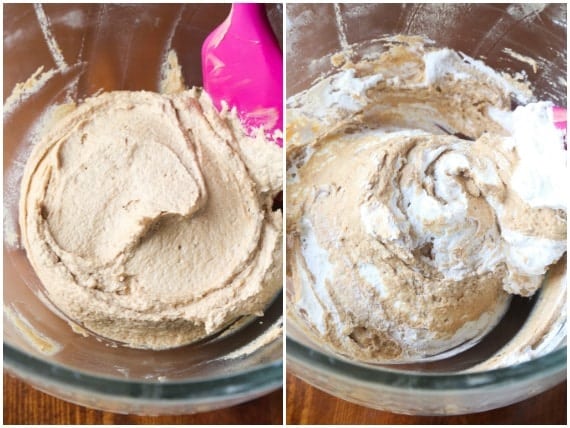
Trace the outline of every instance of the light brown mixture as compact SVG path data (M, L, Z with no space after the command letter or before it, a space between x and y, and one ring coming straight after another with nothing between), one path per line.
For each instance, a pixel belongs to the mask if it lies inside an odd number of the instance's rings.
M196 90L169 95L144 92L111 92L88 99L76 107L67 107L42 135L27 164L22 184L20 215L22 238L29 259L45 287L47 296L66 316L99 335L136 347L159 349L177 346L198 340L218 331L240 317L261 313L281 287L281 211L272 211L272 201L281 188L281 149L260 137L246 138L236 120L220 116L214 109L206 95Z

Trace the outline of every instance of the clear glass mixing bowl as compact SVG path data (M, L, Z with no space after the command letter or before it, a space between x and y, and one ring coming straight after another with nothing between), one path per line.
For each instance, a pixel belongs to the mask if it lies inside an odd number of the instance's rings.
M17 224L19 189L23 166L30 151L30 140L43 114L51 105L82 98L102 90L158 90L163 60L170 47L177 52L187 85L201 85L200 46L207 34L227 16L230 5L172 4L168 5L48 4L38 7L28 4L5 4L4 9L4 356L4 368L41 390L78 404L115 412L157 415L200 412L232 405L255 398L282 386L282 295L278 295L263 317L253 319L236 332L227 331L200 343L166 351L155 351L130 349L77 333L50 309L41 292L42 287L19 244ZM38 90L28 96L25 88L18 104L7 99L17 83L26 81L41 65L46 75L38 75ZM267 9L273 27L280 40L282 33L282 9L280 5L270 5Z
M479 4L289 4L286 11L287 33L287 97L308 88L317 78L332 74L331 55L350 47L354 48L356 57L376 52L382 47L376 40L386 36L401 34L427 37L435 42L435 46L452 48L484 61L494 69L511 73L524 71L538 98L553 101L556 105L566 106L566 4L503 4L499 5ZM287 369L300 378L325 391L346 400L370 407L393 412L424 415L463 414L493 409L529 398L563 381L566 376L566 334L553 350L529 361L502 368L468 373L464 371L487 358L519 330L523 319L533 312L533 301L515 299L501 326L502 331L494 331L474 349L445 361L402 366L388 366L360 364L332 354L310 338L292 316L287 316ZM509 49L523 56L518 58L510 54ZM561 332L565 332L565 316L562 322Z

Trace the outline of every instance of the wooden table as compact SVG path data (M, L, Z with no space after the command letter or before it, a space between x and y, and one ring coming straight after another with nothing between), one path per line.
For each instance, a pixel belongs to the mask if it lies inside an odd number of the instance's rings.
M58 399L38 391L10 375L4 374L4 424L22 424L26 425L45 424L146 424L170 424L174 425L195 424L277 424L281 425L283 420L283 389L279 390L258 399L232 407L211 412L189 415L152 417L109 413L78 406Z
M338 399L309 385L289 373L287 379L287 404L286 411L288 424L401 424L429 425L448 424L558 424L565 425L567 412L567 386L565 382L552 389L532 398L510 406L490 411L468 415L437 417L410 416L396 414L370 409Z

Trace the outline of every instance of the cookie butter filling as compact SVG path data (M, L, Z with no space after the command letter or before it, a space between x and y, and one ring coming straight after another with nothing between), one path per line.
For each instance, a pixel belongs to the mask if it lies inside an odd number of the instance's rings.
M368 362L408 362L448 356L477 343L504 316L512 293L531 297L541 285L546 271L566 252L566 170L563 134L553 126L550 102L534 102L529 90L512 78L498 74L483 63L450 50L429 48L415 38L393 42L377 59L343 64L343 69L288 100L287 149L287 259L289 312L315 339L342 355ZM511 100L524 105L511 111Z
M22 238L28 257L45 288L47 296L67 317L99 335L136 347L159 349L177 346L199 340L220 330L240 317L261 314L281 286L281 212L272 210L272 202L281 185L281 149L265 140L261 134L256 138L246 137L235 119L217 114L206 95L197 89L169 95L146 92L120 92L104 93L73 107L60 108L53 122L42 134L27 163L22 184L20 215Z

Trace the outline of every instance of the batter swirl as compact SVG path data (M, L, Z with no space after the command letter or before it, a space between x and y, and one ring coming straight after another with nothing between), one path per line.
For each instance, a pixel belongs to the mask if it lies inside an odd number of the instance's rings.
M359 360L375 362L404 362L441 357L472 345L497 324L508 306L510 292L530 297L539 287L546 271L566 250L566 211L563 194L551 186L562 186L565 167L555 157L565 158L561 135L547 119L550 103L531 104L509 113L510 99L515 93L523 102L525 95L504 78L487 70L483 65L449 50L429 49L414 43L394 46L376 60L351 65L289 100L288 129L287 239L290 315L299 319L317 339L335 351ZM542 175L544 187L537 192L520 191L520 176ZM542 170L536 147L552 162L551 170ZM519 135L514 130L526 124L534 133ZM529 194L554 195L547 201L538 202Z
M28 161L22 183L20 218L22 237L29 259L45 288L47 296L67 317L99 335L136 347L159 349L182 345L213 334L241 316L261 314L281 286L281 212L272 210L272 200L281 187L281 149L265 140L246 137L236 122L218 115L206 95L195 89L172 95L163 95L147 92L115 92L101 94L65 111L42 136Z

